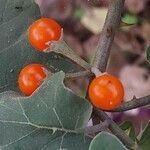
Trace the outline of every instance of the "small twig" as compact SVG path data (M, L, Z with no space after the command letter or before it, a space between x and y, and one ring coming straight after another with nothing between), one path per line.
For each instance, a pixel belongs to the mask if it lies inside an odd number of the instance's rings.
M86 71L82 71L73 73L67 73L65 77L68 79L76 79L77 78L87 76L85 77L89 76L93 76L94 75L91 71L87 70Z
M137 108L148 105L149 103L150 105L150 95L148 96L147 96L140 98L136 99L138 98L136 98L130 101L126 102L125 102L117 108L113 110L110 111L113 112L119 112L126 111Z
M100 40L98 44L97 49L96 49L94 57L93 56L92 66L96 68L99 68L100 71L104 72L106 69L107 64L110 52L110 49L112 45L115 34L116 31L120 24L121 17L121 13L123 9L124 4L124 0L111 0L110 3L108 10L107 16L105 22L101 35Z
M108 127L110 124L110 119L107 120L104 120L106 121L102 122L99 124L93 126L89 126L84 128L81 128L74 130L78 133L85 133L85 135L90 136L92 139L95 135L96 134L100 132L100 131L104 131L108 129Z
M135 149L136 144L135 143L132 139L130 139L122 129L112 120L111 120L108 128L110 129L113 134L114 132L114 136L115 134L127 147L131 149ZM104 112L101 110L99 110L95 108L94 110L98 115L102 121L108 120L110 119L108 115Z
M94 126L90 126L85 128L84 131L87 135L96 135L94 134L101 132L99 131L103 131L107 129L110 124L110 119L108 120L103 121L105 122L101 122L101 123Z

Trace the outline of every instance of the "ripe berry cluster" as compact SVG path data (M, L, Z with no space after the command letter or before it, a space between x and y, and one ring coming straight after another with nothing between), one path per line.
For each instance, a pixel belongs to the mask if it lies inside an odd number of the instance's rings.
M115 77L109 74L105 73L97 77L90 83L88 92L90 99L91 103L96 107L105 110L110 110L115 108L119 106L123 100L124 94L124 89L122 83ZM49 48L49 44L53 41L57 41L60 39L61 35L61 27L55 20L47 18L41 18L33 23L29 28L28 33L28 37L29 41L33 47L37 50L42 52L46 52ZM27 96L29 96L39 87L46 77L47 73L47 68L40 64L30 64L26 66L26 67L22 69L19 75L18 80L19 87L23 94Z
M29 28L28 31L28 37L29 41L34 48L39 51L44 52L47 50L51 41L57 41L60 39L61 35L61 27L55 20L47 18L42 18L34 22L33 23ZM27 96L29 96L40 86L42 82L46 77L46 67L40 64L30 64L23 68L19 75L18 80L19 87L23 94Z

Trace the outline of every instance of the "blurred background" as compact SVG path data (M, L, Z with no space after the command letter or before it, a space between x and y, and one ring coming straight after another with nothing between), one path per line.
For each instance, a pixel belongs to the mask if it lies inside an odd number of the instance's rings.
M118 76L123 83L125 88L125 101L131 100L134 96L138 97L142 97L150 94L150 65L146 61L146 50L150 43L150 0L126 0L124 9L122 15L122 25L116 35L114 41L112 48L111 53L110 59L108 65L107 72L111 73L114 75ZM108 7L109 0L36 0L41 9L42 15L56 19L62 26L64 30L64 37L70 47L80 56L85 60L90 62L90 59L100 37L100 35L105 19ZM122 113L109 113L112 118L119 123L127 120L132 121L136 128L138 134L141 130L150 119L150 107L147 106L142 108L136 109ZM88 83L88 79L83 78L68 83L68 85L72 90L78 94L83 94ZM126 23L131 24L127 27Z

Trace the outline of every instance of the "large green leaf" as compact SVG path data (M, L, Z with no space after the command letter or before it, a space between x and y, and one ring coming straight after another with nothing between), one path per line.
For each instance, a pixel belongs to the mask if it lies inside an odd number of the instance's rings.
M126 148L121 142L118 138L113 135L106 132L101 132L101 133L96 136L95 136L90 145L89 150L127 150Z
M1 3L0 8L1 21L0 30L1 28L0 37L0 92L12 89L12 90L16 90L17 88L16 78L17 78L19 71L23 65L27 64L26 60L28 60L26 53L23 53L27 51L28 55L29 49L32 50L32 48L29 43L28 43L26 38L26 34L23 33L26 32L26 31L28 27L36 18L40 16L39 8L36 4L31 2L31 0L23 1L25 0L0 0ZM15 7L22 7L22 12L17 11ZM24 63L21 61L18 60L24 60ZM35 60L33 57L33 61Z
M33 1L31 0L0 0L0 24L8 21L12 19L17 16L25 10L30 7Z
M2 51L6 48L17 42L18 42L19 37L25 32L26 32L26 31L31 23L40 16L40 14L39 9L37 5L33 3L29 8L25 10L16 17L7 22L4 22L4 23L0 25L1 32L0 33L0 51Z
M146 56L147 54L147 60L150 64L150 45L147 49L146 54L147 52Z
M47 150L51 149L54 150L60 149L77 150L87 150L91 139L83 135L78 133L76 129L84 128L88 121L90 117L92 110L90 103L86 100L73 94L69 89L64 86L63 82L65 75L63 72L59 72L51 76L49 74L48 77L42 85L34 92L32 96L28 97L23 97L13 92L6 92L0 94L0 149L3 150L42 150L40 149Z
M149 150L150 148L150 122L149 122L146 127L144 131L143 132L142 136L138 144L144 149L142 150Z

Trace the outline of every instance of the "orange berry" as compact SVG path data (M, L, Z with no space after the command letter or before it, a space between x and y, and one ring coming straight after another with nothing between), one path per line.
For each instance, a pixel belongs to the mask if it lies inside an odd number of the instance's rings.
M19 75L18 80L19 87L23 94L27 96L30 96L41 84L46 77L46 70L44 66L40 64L31 64L27 65L25 68L24 67L21 71Z
M51 41L58 41L60 39L61 35L61 27L55 20L47 18L42 18L36 21L29 27L28 34L28 38L32 46L36 49L40 51L45 51L48 47L48 43Z
M89 86L89 90L88 91L91 102L95 107L105 110L110 110L114 109L120 105L123 100L124 96L124 89L122 83L115 77L109 74L104 74L100 76L95 78L90 84Z

